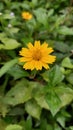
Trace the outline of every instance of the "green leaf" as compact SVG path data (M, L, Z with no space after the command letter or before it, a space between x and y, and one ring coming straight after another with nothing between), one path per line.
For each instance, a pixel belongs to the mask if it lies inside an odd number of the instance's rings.
M70 51L70 49L68 45L61 42L55 42L54 46L56 50L60 51L61 52L65 53Z
M22 127L19 125L15 124L11 124L7 126L5 130L22 130Z
M0 11L2 11L4 7L4 5L1 1L0 3Z
M48 21L47 17L46 10L42 8L38 8L37 10L34 10L34 13L36 17L38 22L42 23L44 25L48 25Z
M25 1L20 4L20 5L23 9L28 10L30 9L30 7L27 1ZM20 3L16 2L15 9L17 6L16 5ZM15 2L14 3L15 5ZM18 6L18 8L19 8L19 7Z
M57 122L64 128L65 127L65 123L66 119L64 116L61 116L57 118Z
M44 85L43 85L39 83L35 83L36 85L33 90L33 92L32 90L33 97L36 101L38 105L42 108L44 108L48 110L49 110L49 107L46 101L45 96L45 89ZM43 102L42 103L42 101L43 101Z
M42 75L44 79L48 82L50 86L53 85L51 86L56 86L58 84L63 80L64 76L61 71L60 67L57 65L55 66L51 69L49 71L45 71Z
M62 64L63 67L73 69L73 63L72 65L71 61L69 57L67 57L63 59Z
M51 17L53 14L54 13L54 9L50 9L48 12L48 17Z
M7 13L3 15L3 19L12 19L16 17L14 15L13 17L9 14L11 13Z
M61 16L57 17L55 25L55 27L59 27L60 24L63 24L63 20L64 21L66 16L64 15L59 15Z
M5 33L0 33L0 39L3 44L0 44L0 49L4 49L9 50L14 49L20 46L21 44L14 39L8 38ZM18 28L13 28L13 30L15 30L16 33L18 30Z
M62 130L60 126L59 125L55 123L54 126L54 130Z
M60 108L65 106L69 104L73 99L73 90L70 88L66 86L68 85L65 85L56 87L55 88L54 90L60 99L61 101L61 103L60 106L61 104Z
M24 108L18 107L19 106L15 107L10 110L9 111L8 115L11 116L20 116L24 115L25 111L24 112Z
M65 26L60 27L58 30L57 30L59 34L66 35L73 35L73 28L69 28Z
M41 108L45 108L45 109L49 110L49 106L47 102L46 103L45 95L41 95L41 93L38 97L38 95L36 96L35 94L35 97L34 97L37 102L38 106L39 104ZM43 101L43 102L42 103L42 101Z
M0 44L0 49L3 49L4 45Z
M28 77L29 75L30 74L26 71L22 69L17 65L9 69L9 71L7 73L14 77L15 80L23 77Z
M30 100L32 96L31 93L32 95L32 90L34 86L34 83L30 83L26 80L24 79L22 80L17 83L16 84L14 87L9 90L4 99L4 101L6 104L13 105L13 106L19 104L23 103L29 100L29 98Z
M18 29L20 28L12 27L7 30L9 31L10 29L10 33L16 33L20 30Z
M34 8L38 3L38 0L32 0L32 4Z
M73 73L72 73L67 76L66 77L67 81L71 84L73 85Z
M6 124L7 123L3 122L5 121L0 118L0 128L1 130L5 130Z
M47 129L45 130L53 130L53 126L51 124L47 124Z
M68 127L71 129L69 130L73 130L73 126Z
M0 40L2 40L5 36L6 38L6 35L3 31L1 34L0 32Z
M14 39L8 38L4 38L0 40L5 44L2 46L1 45L1 49L11 50L16 48L20 46L21 44Z
M11 60L5 63L4 66L1 67L0 72L0 77L1 77L12 67L18 62L18 58Z
M41 107L39 106L35 100L32 100L28 101L25 105L25 109L27 112L29 114L34 117L38 119L40 118L41 111Z
M44 117L44 119L42 119L40 123L41 123L40 126L40 130L46 130L47 126L47 121Z
M55 116L55 114L59 111L61 103L61 101L55 92L51 91L49 92L48 92L46 96L46 100L49 106L49 108L53 116Z
M25 126L26 130L32 130L32 120L31 116L28 116L27 120L26 121Z
M4 97L0 97L0 113L4 118L9 110L8 107L4 102L3 100L4 98Z

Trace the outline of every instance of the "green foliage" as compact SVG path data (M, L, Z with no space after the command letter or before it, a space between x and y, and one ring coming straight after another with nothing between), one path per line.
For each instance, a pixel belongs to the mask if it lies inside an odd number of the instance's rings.
M22 130L22 127L19 125L8 125L5 130L18 130L16 129L21 130Z
M71 62L70 58L66 57L67 58L63 59L62 64L63 67L73 69L73 64Z
M0 129L3 130L73 130L73 74L73 20L73 12L72 1L66 0L41 0L43 1L35 0L24 0L20 1L14 0L4 0L0 2ZM54 55L56 56L56 60L55 64L51 65L49 70L35 71L30 71L22 69L23 64L19 62L19 52L22 47L26 47L29 42L34 42L35 40L39 40L42 42L46 41L54 50ZM23 11L29 11L33 15L33 19L27 20L23 19L21 15Z
M44 24L45 27L48 23L48 20L46 12L46 10L42 8L38 8L37 10L34 10L34 13L38 22L42 24ZM39 14L39 12L40 12L40 13Z
M59 33L65 35L73 35L73 28L69 28L65 26L64 26L60 28L58 32Z
M2 68L0 70L0 78L2 76L12 67L18 62L18 61L17 57L16 59L14 59L5 63L3 67L2 65Z
M49 92L46 96L46 100L49 106L49 108L52 114L55 115L58 111L60 107L61 103L60 99L59 98L56 93L52 92Z
M5 37L5 34L0 34L1 39L0 37L0 39L3 44L0 44L0 49L2 49L11 50L16 48L20 46L20 42L19 44L16 40L9 38ZM16 31L15 29L14 32Z
M55 66L51 69L48 71L44 72L42 76L43 76L43 78L50 84L48 85L55 86L61 82L63 80L64 76L61 71L60 67L56 65L57 66Z
M41 107L38 105L36 101L32 100L30 101L28 101L25 105L25 109L27 112L28 113L32 116L38 119L40 118L41 111Z
M26 81L28 80L23 79L25 80L21 80L20 82L16 83L16 84L12 89L11 87L10 92L9 90L5 97L5 99L4 99L7 104L11 105L15 105L26 102L27 101L30 99L31 99L31 93L34 86L34 84L28 84L30 83Z
M5 65L1 67L3 68L0 69L0 77L4 75L7 71L17 63L18 59L16 59L18 58L14 59L10 61L8 61L8 62L4 64Z

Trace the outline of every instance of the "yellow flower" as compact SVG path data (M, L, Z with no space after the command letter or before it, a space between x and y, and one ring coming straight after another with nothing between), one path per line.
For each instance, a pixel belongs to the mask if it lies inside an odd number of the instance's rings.
M32 18L32 14L28 12L22 12L22 18L26 20L30 20Z
M22 48L22 49L19 53L19 55L23 56L20 58L19 59L20 62L24 62L25 64L24 63L23 67L26 71L27 69L34 70L34 69L38 70L42 70L42 67L46 68L44 69L49 69L49 65L47 64L53 64L51 63L55 62L56 58L56 56L53 56L49 54L52 53L54 50L50 47L47 46L49 45L45 42L42 44L40 44L40 41L35 41L34 45L33 45L30 43L28 43L27 47L29 48Z

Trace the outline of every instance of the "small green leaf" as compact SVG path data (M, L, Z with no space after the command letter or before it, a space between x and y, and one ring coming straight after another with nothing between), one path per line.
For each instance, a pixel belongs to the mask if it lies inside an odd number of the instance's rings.
M4 101L6 104L13 105L13 106L18 104L23 103L29 100L30 98L31 100L32 95L31 97L32 90L34 86L34 84L30 85L32 84L28 82L28 81L24 79L22 80L17 83L16 84L14 87L9 90L4 99Z
M20 4L20 5L23 9L28 10L30 9L30 7L27 1L25 1ZM15 8L19 8L19 4L18 7L16 5L20 3L16 2ZM14 3L15 5L15 2Z
M11 17L12 16L8 13L3 15L3 19L11 19L15 18L15 16Z
M4 45L0 44L0 49L3 49Z
M69 83L73 85L73 73L71 73L67 76L66 77L66 78Z
M63 53L69 52L70 50L69 46L67 44L60 42L55 42L54 46L56 50L57 50Z
M38 0L32 0L32 4L34 7L38 4Z
M69 130L73 130L73 126L68 127L71 129Z
M14 39L6 38L4 38L0 40L4 43L4 44L2 49L11 50L16 48L20 46L21 44Z
M41 107L38 105L36 101L32 100L28 101L25 105L25 109L27 112L28 113L32 116L38 119L40 118L41 111Z
M66 119L64 116L61 116L57 118L57 122L64 128L65 127L65 123Z
M42 75L44 79L48 82L50 86L53 85L51 86L56 86L58 84L63 80L64 76L61 71L60 67L57 65L55 66L51 69L49 71L45 71Z
M40 130L48 130L46 129L47 127L47 121L44 117L44 120L43 117L40 123Z
M61 25L65 19L66 16L64 15L59 15L61 16L57 17L55 25L55 27L59 27L60 23Z
M0 78L2 76L12 67L18 62L18 58L11 60L4 64L5 65L1 67L0 72Z
M72 65L71 61L69 57L67 57L63 59L62 64L63 67L73 69L73 63Z
M6 35L3 31L1 34L0 32L0 40L2 40L5 36L6 38Z
M15 65L15 66L9 69L7 73L14 77L15 80L23 77L28 77L29 75L30 74L26 71L22 69L17 65Z
M54 9L50 9L48 12L48 17L51 17L53 14L54 13Z
M46 100L49 106L49 108L53 116L59 111L61 103L61 101L55 92L51 91L49 92L48 92L46 96Z
M43 25L47 25L48 24L48 20L47 17L48 19L46 12L46 10L42 8L38 8L37 10L34 10L34 13L36 17L38 22L42 23Z
M5 121L0 118L0 130L5 130L6 126L6 123L4 122Z
M65 26L60 27L58 30L57 30L59 34L66 35L73 35L73 28L69 28Z
M26 130L32 130L32 117L30 116L29 115L26 121L25 126Z
M1 1L0 4L0 12L4 9L4 5Z
M62 130L60 126L59 125L55 123L54 126L54 130Z
M20 30L18 29L20 28L13 27L9 28L11 34L12 33L16 33Z
M43 95L39 94L41 95L37 96L34 97L37 102L38 106L39 104L41 108L45 108L45 109L49 110L49 106L47 102L46 103L45 95ZM43 102L42 103L42 101L43 101Z
M4 98L3 96L1 100L1 96L0 99L0 113L4 118L9 110L8 107L3 101L3 97Z
M55 88L54 90L60 99L61 101L61 103L60 106L61 104L60 108L65 106L69 104L73 99L73 90L70 88L66 86L68 85L65 85L56 87Z
M11 124L7 126L5 130L22 130L22 127L19 125L15 124Z

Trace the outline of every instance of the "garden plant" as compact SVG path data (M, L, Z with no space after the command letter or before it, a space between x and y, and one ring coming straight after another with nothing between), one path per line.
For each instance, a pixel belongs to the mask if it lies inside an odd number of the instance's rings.
M73 0L0 0L0 130L73 130Z

